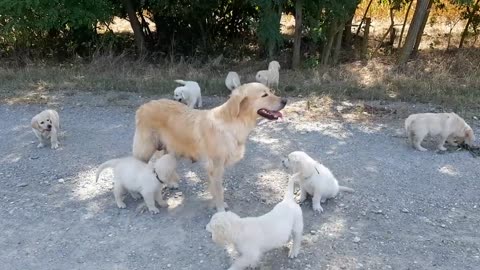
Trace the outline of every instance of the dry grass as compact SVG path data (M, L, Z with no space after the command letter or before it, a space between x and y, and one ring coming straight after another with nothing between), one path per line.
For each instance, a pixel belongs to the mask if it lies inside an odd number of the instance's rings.
M458 110L478 110L480 102L480 51L472 50L448 54L442 53L423 53L414 61L410 62L404 70L396 70L392 59L385 57L371 60L366 63L356 62L345 64L332 68L323 67L299 71L281 70L281 93L291 96L304 96L327 97L340 100L345 99L404 101L436 104ZM255 72L266 67L267 63L255 62L238 63L233 67L227 65L221 66L201 65L193 63L182 63L157 65L149 64L144 61L132 61L125 57L101 56L87 64L78 63L65 65L31 65L24 67L0 67L0 94L3 100L16 100L20 102L42 102L49 92L63 91L67 93L77 91L121 91L136 92L152 96L171 94L176 86L175 79L197 80L201 86L204 95L228 95L228 91L224 85L224 78L229 70L235 70L240 74L242 82L254 81Z

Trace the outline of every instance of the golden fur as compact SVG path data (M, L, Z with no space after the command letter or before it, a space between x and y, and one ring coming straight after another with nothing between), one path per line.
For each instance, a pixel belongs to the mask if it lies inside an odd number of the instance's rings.
M152 101L142 105L136 112L136 127L133 145L133 155L139 159L147 162L156 150L164 148L168 152L180 157L190 158L193 162L198 160L204 162L210 182L209 188L218 211L225 210L222 179L225 166L232 165L243 158L247 137L256 124L256 120L261 116L257 112L262 109L278 113L286 104L286 100L274 95L269 88L259 83L248 83L235 89L229 99L223 104L210 110L195 110L175 101L163 99Z

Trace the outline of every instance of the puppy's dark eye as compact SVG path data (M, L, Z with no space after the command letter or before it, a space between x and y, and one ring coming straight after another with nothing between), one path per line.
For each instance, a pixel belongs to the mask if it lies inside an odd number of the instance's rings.
M48 122L50 122L50 119L45 120Z
M44 124L43 120L40 124Z
M266 92L263 96L262 94L262 97L267 97L268 95Z

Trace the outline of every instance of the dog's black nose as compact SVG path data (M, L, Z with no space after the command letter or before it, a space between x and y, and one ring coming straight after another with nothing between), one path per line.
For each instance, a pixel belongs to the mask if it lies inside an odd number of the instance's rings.
M282 98L281 101L282 104L285 105L287 104L287 99L286 98Z
M47 125L47 128L51 128L52 126L51 125Z

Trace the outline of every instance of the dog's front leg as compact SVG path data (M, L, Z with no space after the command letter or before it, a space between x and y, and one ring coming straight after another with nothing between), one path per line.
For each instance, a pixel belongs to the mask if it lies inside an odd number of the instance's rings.
M437 146L439 150L443 151L447 150L444 146L445 142L447 139L447 137L445 136L441 136L440 140L438 142L438 146Z
M235 261L228 270L242 270L248 267L255 267L258 262L260 258L260 252L251 250L247 253L242 253L242 255L238 258Z
M209 190L213 198L213 202L218 212L224 211L227 206L224 200L223 181L224 167L222 162L208 162L207 168L209 179Z
M53 126L50 135L51 133L51 149L57 149L59 147L58 142L57 133L57 129L54 127Z
M320 197L319 192L315 192L312 199L312 205L314 210L318 212L323 212L323 208L322 208L320 203L321 201L321 195Z

